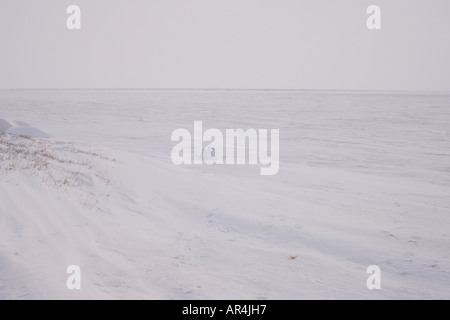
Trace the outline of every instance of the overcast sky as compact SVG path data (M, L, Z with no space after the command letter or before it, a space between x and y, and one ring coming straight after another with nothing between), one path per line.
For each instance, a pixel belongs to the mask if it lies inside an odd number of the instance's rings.
M291 89L430 90L450 91L450 0L442 0L205 0L0 0L0 88L258 88ZM66 26L66 8L71 4L80 5L82 12L82 31L69 31ZM371 31L366 28L367 7L373 3L382 8L382 31Z

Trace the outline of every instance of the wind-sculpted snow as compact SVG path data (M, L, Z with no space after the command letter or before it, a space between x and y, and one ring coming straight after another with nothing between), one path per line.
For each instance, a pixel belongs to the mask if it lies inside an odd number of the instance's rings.
M60 137L51 139L0 133L0 299L64 298L71 299L93 298L218 299L294 299L307 298L366 299L407 298L450 299L450 232L448 96L391 96L358 94L340 95L296 93L178 92L72 92L46 91L39 93L0 92L1 116L27 121ZM170 132L201 118L209 127L280 128L280 172L272 177L259 176L258 168L244 166L174 166L170 159ZM68 291L66 269L70 264L81 267L81 290ZM374 264L381 268L381 290L368 290L366 269ZM23 124L1 121L1 129L4 133L13 127L27 127ZM36 110L33 105L48 106Z
M32 127L26 123L22 122L17 122L11 121L4 119L0 119L0 134L10 134L22 136L31 137L49 138L52 136L47 133L36 128Z

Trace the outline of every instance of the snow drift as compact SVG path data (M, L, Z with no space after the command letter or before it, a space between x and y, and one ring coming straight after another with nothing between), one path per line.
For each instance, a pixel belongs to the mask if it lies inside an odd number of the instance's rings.
M450 215L449 120L448 95L285 92L189 91L63 90L0 91L1 116L10 119L24 119L60 137L49 139L0 133L0 299L42 299L46 298L85 299L153 299L450 299ZM256 166L194 166L181 169L170 162L172 129L190 126L193 115L216 128L279 128L281 133L281 170L277 176L261 177ZM369 290L366 285L367 267L376 264L381 268L381 290ZM81 290L67 290L68 265L78 265L81 269ZM18 122L2 121L2 133L13 127L28 127Z
M232 299L369 298L448 298L448 213L436 210L423 217L425 198L438 197L434 203L445 205L447 191L436 186L411 183L406 185L394 180L333 170L312 170L308 167L284 167L282 181L271 180L263 184L257 179L196 172L156 161L139 155L65 141L41 139L0 134L0 299L118 299L146 298L153 299ZM366 288L366 267L377 263L382 269L382 291L371 291ZM77 264L82 270L82 289L71 291L66 288L66 267ZM387 214L382 211L391 202L396 203Z
M36 128L32 127L26 123L22 122L15 122L0 118L0 134L10 134L29 137L49 138L52 136L47 133Z

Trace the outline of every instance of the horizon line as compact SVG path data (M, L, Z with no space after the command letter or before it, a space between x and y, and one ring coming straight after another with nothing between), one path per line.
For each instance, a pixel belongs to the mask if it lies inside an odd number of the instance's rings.
M382 92L405 93L439 93L450 94L450 90L428 90L406 89L402 90L394 89L292 89L270 88L181 88L124 88L85 88L82 87L78 88L0 88L0 90L21 90L26 91L63 90L74 90L72 91L81 90L103 91L114 90L147 91L175 91L179 90L190 91L292 91L315 92L323 91L334 92Z

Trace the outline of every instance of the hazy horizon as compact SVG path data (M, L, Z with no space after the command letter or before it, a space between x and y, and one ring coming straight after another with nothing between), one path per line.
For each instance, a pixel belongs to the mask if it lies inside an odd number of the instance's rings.
M442 94L446 95L450 94L450 90L389 90L367 89L297 89L261 88L130 88L121 88L117 87L105 88L56 88L52 88L0 88L0 91L77 91L106 91L110 90L125 91L273 91L312 92L355 92L368 93L372 92L377 93L389 93L396 94L394 93L419 94Z

